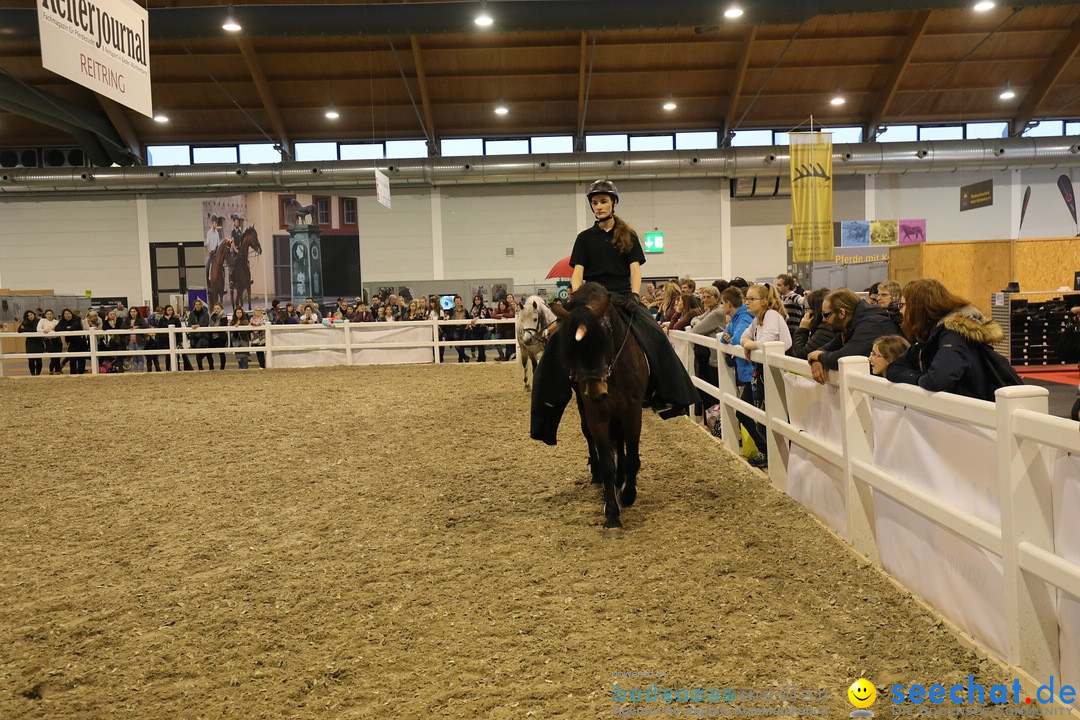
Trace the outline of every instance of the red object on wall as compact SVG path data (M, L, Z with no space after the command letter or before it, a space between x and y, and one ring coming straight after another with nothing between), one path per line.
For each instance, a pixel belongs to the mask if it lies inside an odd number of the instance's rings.
M573 268L570 264L570 258L566 257L556 263L547 274L546 279L559 278L571 278L573 274Z

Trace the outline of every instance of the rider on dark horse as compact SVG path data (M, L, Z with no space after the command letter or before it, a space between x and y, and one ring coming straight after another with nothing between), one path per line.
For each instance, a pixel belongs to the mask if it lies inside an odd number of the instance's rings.
M243 218L236 213L231 213L231 217L233 224L231 235L229 266L230 287L235 288L235 269L242 245L243 231Z
M688 414L688 407L699 401L699 394L659 325L642 303L639 294L642 275L640 266L646 262L638 235L626 222L613 213L620 198L615 184L608 180L597 180L588 189L587 198L596 220L593 226L583 231L577 237L569 261L574 270L570 287L575 291L585 282L597 282L608 290L611 300L632 329L648 360L650 371L649 393L645 401L665 419ZM531 437L555 446L559 422L572 393L570 380L557 353L558 343L549 342L535 374L532 398Z

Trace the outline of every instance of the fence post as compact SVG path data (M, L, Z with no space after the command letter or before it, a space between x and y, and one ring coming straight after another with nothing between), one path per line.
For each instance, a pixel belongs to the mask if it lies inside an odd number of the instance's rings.
M91 374L99 374L99 366L100 362L98 356L98 348L97 335L99 331L96 327L91 327L89 331L89 346L91 370Z
M177 350L176 337L176 329L172 326L168 326L169 348L169 360L170 372L177 372L180 370L179 366L180 358L176 351Z
M865 356L848 356L839 359L839 386L841 410L841 431L843 458L843 472L848 532L848 539L857 551L869 558L874 564L880 566L880 554L877 546L872 488L868 484L854 480L851 463L855 458L869 463L873 461L872 442L872 423L870 398L865 393L852 391L849 380L852 376L858 374L869 375L869 364Z
M721 413L722 441L725 447L736 455L740 454L741 431L735 408L726 401L725 396L730 396L737 399L739 395L736 380L736 368L727 366L726 359L731 356L723 351L727 349L735 349L735 346L721 342L719 337L716 341L718 352L718 385L721 397L719 398Z
M346 363L347 366L352 366L353 362L353 354L351 324L348 320L343 325L345 335L344 336Z
M1048 414L1048 390L1027 385L1001 388L996 391L997 438L1000 506L1003 549L1005 619L1009 634L1007 641L1007 660L1037 678L1058 677L1059 635L1057 620L1057 589L1037 577L1030 576L1019 567L1018 544L1025 541L1051 552L1055 549L1052 488L1051 449L1034 442L1019 440L1014 431L1013 413L1020 409Z
M440 352L441 348L439 345L440 340L439 323L435 317L429 320L431 326L433 341L432 340L433 354L433 362L437 365L441 363Z
M277 330L273 329L278 326L272 324L266 327L265 342L264 348L266 369L273 369L273 336L276 334Z
M768 472L772 485L780 492L788 494L787 470L791 445L787 440L773 431L773 417L788 421L786 391L783 382L781 369L771 366L771 357L784 357L786 349L782 341L771 341L763 343L761 350L764 356L763 371L766 423L765 421L767 453L769 459Z

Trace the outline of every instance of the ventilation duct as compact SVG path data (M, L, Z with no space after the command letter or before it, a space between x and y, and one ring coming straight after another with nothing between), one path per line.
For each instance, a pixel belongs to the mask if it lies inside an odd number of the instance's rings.
M758 181L750 191L740 182L737 196L762 197L770 187L775 195L784 195L789 175L789 148L775 146L701 151L545 155L406 160L384 160L378 165L396 187L562 182L590 182L600 177L616 180L650 180L698 178L728 178ZM0 175L0 195L167 193L201 193L321 189L341 191L375 186L371 160L310 163L293 162L268 165L206 165L167 167L93 168L93 182L63 169L4 169ZM833 146L833 171L835 175L862 175L1080 167L1080 145L1074 137L901 143L866 143Z

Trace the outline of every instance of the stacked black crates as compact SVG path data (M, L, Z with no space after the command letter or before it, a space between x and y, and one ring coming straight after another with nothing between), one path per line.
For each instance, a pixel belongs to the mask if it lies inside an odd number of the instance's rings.
M1027 299L1020 294L1006 293L1002 304L993 303L993 317L1001 324L1005 334L1005 339L994 347L1007 357L1013 366L1045 366L1066 365L1064 361L1057 357L1055 350L1061 334L1070 320L1068 309L1080 305L1080 293L1069 293L1050 299ZM1045 298L1048 293L1031 293L1037 296Z

